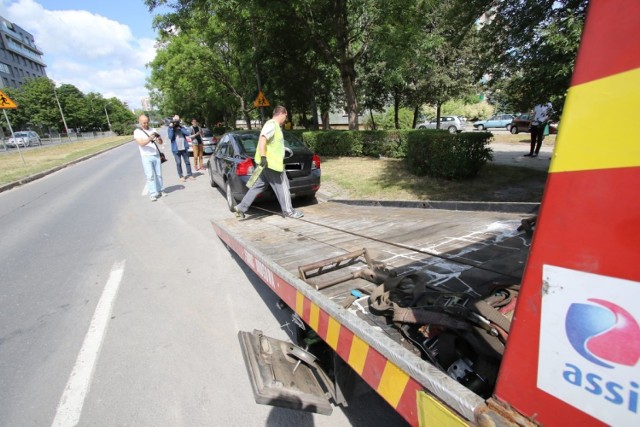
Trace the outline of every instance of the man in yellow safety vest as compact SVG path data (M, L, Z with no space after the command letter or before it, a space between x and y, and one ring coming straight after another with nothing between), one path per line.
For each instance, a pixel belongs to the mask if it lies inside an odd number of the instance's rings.
M244 218L247 211L257 196L261 193L270 185L276 196L284 216L292 218L300 218L305 215L300 211L293 209L291 199L288 179L284 167L284 139L281 127L285 122L287 117L287 109L281 105L274 108L272 119L266 122L260 133L255 159L256 163L264 169L256 182L249 190L240 203L233 208L237 217Z

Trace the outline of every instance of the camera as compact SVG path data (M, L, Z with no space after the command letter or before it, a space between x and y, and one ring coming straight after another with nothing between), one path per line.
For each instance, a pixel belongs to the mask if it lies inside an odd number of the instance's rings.
M174 120L171 122L171 126L175 128L179 128L181 127L181 123L180 120Z

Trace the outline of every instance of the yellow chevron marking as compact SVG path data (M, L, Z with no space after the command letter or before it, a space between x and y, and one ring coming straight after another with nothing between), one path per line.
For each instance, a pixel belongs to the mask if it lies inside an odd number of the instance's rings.
M396 407L402 395L409 378L407 374L390 361L387 361L377 389L378 393L394 408Z
M295 310L298 315L302 316L303 314L303 308L304 298L303 294L298 291L296 294L296 305Z
M330 317L329 319L328 326L326 341L331 348L335 350L337 349L338 340L341 326L339 322Z
M469 424L442 404L426 393L422 391L418 391L417 396L418 415L419 427L454 427L469 426Z
M349 356L348 357L348 364L361 376L364 368L369 349L369 345L362 340L356 336L354 336L352 342Z
M631 131L634 118L640 116L640 68L617 74L583 84L571 87L568 94L550 169L550 172L562 172L588 170L633 167L640 167L640 143L636 134Z
M319 308L316 304L312 303L311 302L310 315L309 326L316 331L318 331L319 319Z

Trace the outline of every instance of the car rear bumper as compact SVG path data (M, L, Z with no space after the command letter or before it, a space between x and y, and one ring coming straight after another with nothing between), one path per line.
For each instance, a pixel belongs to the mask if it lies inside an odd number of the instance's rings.
M293 198L298 197L303 197L312 196L319 190L321 182L321 170L313 170L310 174L304 177L290 178L289 180L290 192ZM232 193L235 200L240 201L248 191L246 184L250 177L248 176L242 176L239 181L235 181L237 186L232 185ZM268 186L266 190L257 197L255 201L269 201L277 199L270 186ZM237 185L240 181L243 185Z

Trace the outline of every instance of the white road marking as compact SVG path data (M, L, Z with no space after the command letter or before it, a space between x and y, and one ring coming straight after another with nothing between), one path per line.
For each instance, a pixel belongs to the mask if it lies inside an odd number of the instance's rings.
M108 280L98 303L96 309L75 364L60 400L52 426L61 427L68 427L78 425L85 398L89 390L95 366L108 325L114 301L123 276L125 261L114 263Z
M142 196L147 196L148 194L148 190L146 182L145 183L145 184L141 193Z

